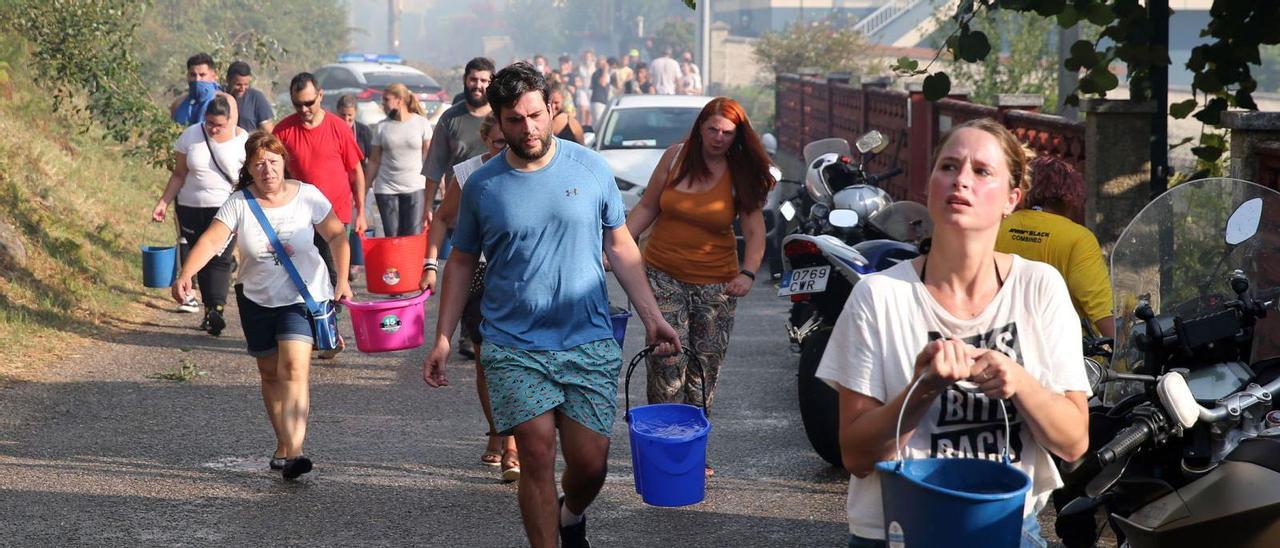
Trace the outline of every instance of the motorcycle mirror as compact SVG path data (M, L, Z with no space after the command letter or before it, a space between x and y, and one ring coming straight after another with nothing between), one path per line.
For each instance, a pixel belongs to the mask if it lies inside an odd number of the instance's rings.
M870 152L878 153L887 147L887 142L879 131L873 130L861 136L855 143L855 146L861 154L866 154Z
M1097 499L1114 485L1123 474L1131 458L1130 454L1102 469L1096 477L1087 484L1085 492L1089 498Z
M1231 246L1237 245L1251 238L1256 234L1260 221L1263 203L1262 198L1253 198L1243 203L1232 213L1227 222L1225 237L1226 243Z
M779 211L782 215L785 220L789 222L795 217L797 211L790 201L786 201L779 207Z
M849 228L857 226L859 220L858 215L855 211L846 209L837 209L830 212L828 221L833 227L840 228Z

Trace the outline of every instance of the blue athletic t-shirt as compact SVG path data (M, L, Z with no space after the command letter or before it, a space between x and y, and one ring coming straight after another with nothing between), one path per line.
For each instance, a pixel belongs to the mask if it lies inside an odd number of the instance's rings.
M534 172L519 172L508 163L504 152L474 171L464 188L452 243L455 249L470 253L484 253L487 263L481 332L486 342L528 350L565 350L582 344L612 337L606 283L601 259L604 230L614 229L626 223L623 203L612 173L602 157L575 143L556 138L556 150L549 164Z

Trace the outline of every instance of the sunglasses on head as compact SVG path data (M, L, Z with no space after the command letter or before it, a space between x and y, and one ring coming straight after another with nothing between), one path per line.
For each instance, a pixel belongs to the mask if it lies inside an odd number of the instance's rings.
M317 98L305 102L295 101L291 101L296 110L305 107L313 107L319 99L318 96Z

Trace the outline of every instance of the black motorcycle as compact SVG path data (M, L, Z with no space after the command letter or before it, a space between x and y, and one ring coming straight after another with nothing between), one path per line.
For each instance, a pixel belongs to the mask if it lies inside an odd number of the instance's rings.
M1067 546L1094 546L1100 534L1095 517L1100 509L1118 539L1127 546L1280 546L1280 415L1272 401L1280 386L1280 323L1272 313L1280 295L1280 260L1275 252L1280 222L1280 193L1241 180L1207 179L1181 184L1153 201L1128 225L1112 253L1113 288L1119 323L1111 368L1089 364L1090 380L1103 401L1090 409L1090 452L1083 460L1061 466L1065 487L1056 494L1057 499L1075 498L1059 508L1055 529Z

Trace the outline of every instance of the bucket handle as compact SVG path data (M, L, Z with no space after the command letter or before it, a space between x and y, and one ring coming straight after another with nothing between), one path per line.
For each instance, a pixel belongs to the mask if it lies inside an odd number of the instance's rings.
M624 382L625 418L629 423L630 417L629 387L632 374L640 362L645 358L656 351L656 345L650 345L643 349L633 357L628 366ZM705 415L706 409L706 383L705 370L702 363L693 351L686 345L682 345L683 353L687 355L691 365L696 364L699 375L702 379L701 390L703 396L702 407Z
M360 307L383 302L381 301L370 301L362 303L348 299L344 297L337 302L342 305L350 308L357 309L362 308ZM408 303L407 304L413 305L420 304L432 296L432 290L422 290L418 295L407 299Z
M895 471L900 472L906 459L900 442L902 422L905 414L906 402L909 402L912 394L926 376L928 374L919 376L911 385L904 399L904 403L899 412L895 430L895 444L897 452L897 463L895 466ZM1003 462L1007 465L1011 463L1009 456L1009 451L1011 440L1011 427L1004 400L997 400L1000 406L1001 411L1005 424L1005 430L1006 434L1004 447L1001 454Z

